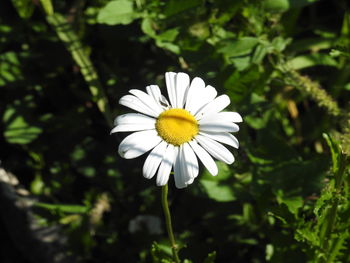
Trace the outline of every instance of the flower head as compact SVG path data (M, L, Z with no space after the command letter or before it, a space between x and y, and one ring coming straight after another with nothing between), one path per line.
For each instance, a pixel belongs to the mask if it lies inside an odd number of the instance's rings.
M238 122L243 122L240 114L236 112L222 112L230 103L230 98L226 95L217 96L217 90L209 85L205 86L204 80L197 77L190 82L189 76L184 73L167 72L165 76L166 84L170 102L162 95L157 85L146 86L147 93L140 90L133 89L129 91L132 95L126 95L121 98L119 103L140 113L130 113L119 116L115 119L115 126L111 132L134 132L123 140L119 146L119 153L123 158L130 159L135 158L151 150L143 166L143 174L145 178L151 178L157 173L156 185L161 186L167 184L172 168L174 171L175 184L177 188L183 188L192 183L199 173L198 158L213 176L217 175L218 171L217 166L212 157L228 164L234 163L234 156L222 143L237 148L240 142L230 133L239 131Z

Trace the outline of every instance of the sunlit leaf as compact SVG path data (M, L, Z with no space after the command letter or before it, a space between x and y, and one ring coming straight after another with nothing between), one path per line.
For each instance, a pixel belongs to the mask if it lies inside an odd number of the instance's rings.
M85 213L90 209L86 206L78 205L58 204L53 204L38 202L34 203L34 205L38 207L53 211L56 211L66 213Z
M8 83L15 82L16 80L20 80L22 77L22 73L20 67L20 63L19 58L17 53L10 51L0 55L0 86L2 86Z
M284 12L291 8L300 8L311 4L320 0L264 0L263 3L264 8L268 10L268 11L279 12Z
M4 126L5 124L4 135L5 139L10 143L24 144L28 144L34 140L39 136L42 131L40 127L29 124L21 114L14 108L9 107L5 112L3 118Z
M34 11L35 6L33 1L29 0L11 0L16 10L21 18L27 19L31 17Z
M278 191L277 194L277 200L279 204L285 204L290 212L294 215L296 215L298 214L298 210L303 206L303 200L301 196L291 196L289 197L284 195L283 192L284 191Z
M317 53L318 54L313 54L300 56L296 57L289 61L289 66L294 69L301 69L316 66L326 66L337 67L338 65L337 61L327 54Z
M133 1L127 0L115 0L117 1L112 1L110 2L98 12L97 22L103 24L113 25L122 24L126 25L129 24L139 16L135 11L133 5Z
M231 175L231 170L230 172L229 166L221 162L217 163L219 171L218 175L214 177L211 175L206 171L204 175L202 176L200 181L202 185L206 191L209 197L219 202L226 202L235 200L236 198L233 191L233 187L226 183L225 180L229 179Z

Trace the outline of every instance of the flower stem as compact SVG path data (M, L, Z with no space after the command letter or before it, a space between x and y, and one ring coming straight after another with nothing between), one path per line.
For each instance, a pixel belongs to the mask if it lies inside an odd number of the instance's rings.
M178 246L176 243L172 227L170 209L169 211L168 198L167 200L168 192L168 184L164 184L166 185L162 186L162 205L165 218L166 226L168 235L171 245L172 250L173 258L176 263L180 263L180 260L178 254Z

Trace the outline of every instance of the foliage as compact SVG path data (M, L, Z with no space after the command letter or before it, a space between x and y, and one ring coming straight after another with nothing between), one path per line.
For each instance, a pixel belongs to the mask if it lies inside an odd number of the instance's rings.
M148 84L157 84L165 91L164 72L169 71L187 71L191 77L198 76L231 98L230 110L240 112L244 120L238 135L240 149L234 152L237 161L231 166L218 163L219 175L212 178L204 169L192 185L184 190L177 190L170 182L170 200L175 234L180 245L180 258L186 262L349 262L350 190L349 170L350 140L349 102L350 94L350 7L347 1L287 0L239 1L219 0L133 0L57 1L3 0L0 9L0 158L2 166L16 175L21 183L35 196L35 209L38 220L46 226L60 225L68 239L67 253L74 256L76 262L172 262L171 251L164 226L160 201L160 191L153 180L146 181L141 174L144 157L133 160L122 160L117 153L117 145L125 135L109 136L113 117L129 111L116 103L131 88L143 89Z

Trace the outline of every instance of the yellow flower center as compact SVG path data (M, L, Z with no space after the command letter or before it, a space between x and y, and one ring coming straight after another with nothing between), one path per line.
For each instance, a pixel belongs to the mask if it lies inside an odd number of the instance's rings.
M160 137L161 137L167 142L176 146L178 146L193 139L198 133L199 129L197 121L189 112L183 109L176 108L174 109L170 109L165 111L160 114L156 122L156 129Z

